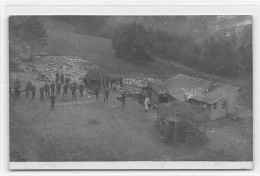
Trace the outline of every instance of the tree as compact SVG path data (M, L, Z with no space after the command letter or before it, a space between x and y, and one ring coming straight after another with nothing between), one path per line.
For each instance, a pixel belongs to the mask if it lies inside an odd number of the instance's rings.
M126 59L132 62L139 63L143 63L151 59L149 55L149 42L148 33L144 27L140 24L133 23L131 24L124 24L122 25L113 32L112 39L113 48L115 49L115 56L117 57Z
M211 74L228 75L232 75L236 74L239 68L238 59L236 59L236 52L233 48L231 43L227 40L218 40L218 41L213 37L211 37L211 38L205 41L202 45L203 50L202 51L202 65L201 69L202 69L206 72L213 73Z
M31 16L29 17L28 17L22 22L21 27L21 33L20 35L23 43L27 45L30 50L30 58L31 60L33 56L33 52L36 46L43 46L47 45L46 40L47 36L46 33L46 29L45 29L43 24L37 16Z

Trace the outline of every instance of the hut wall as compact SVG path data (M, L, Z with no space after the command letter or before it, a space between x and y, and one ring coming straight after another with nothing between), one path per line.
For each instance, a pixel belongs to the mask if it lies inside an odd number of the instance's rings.
M151 102L154 104L159 104L159 94L153 90L151 92Z
M211 111L210 116L211 120L213 120L222 117L226 116L228 114L232 114L236 112L236 100L238 95L238 91L236 91L231 94L221 99L215 104L210 105L211 107Z

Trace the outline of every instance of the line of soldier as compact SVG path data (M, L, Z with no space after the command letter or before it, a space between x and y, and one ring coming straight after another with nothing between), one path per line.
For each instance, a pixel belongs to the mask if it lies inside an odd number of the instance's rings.
M50 85L46 82L39 90L40 94L40 100L43 101L44 99L44 92L46 97L48 96L51 100L51 109L55 108L54 107L55 101L56 96L58 96L60 95L60 93L62 85L62 78L61 81L57 81L56 86L54 82L53 81ZM26 94L26 98L28 98L31 93L32 95L32 99L36 98L35 97L36 91L36 86L29 81L27 83L25 89L21 90L21 86L20 81L19 79L16 79L14 87L14 89L10 89L10 94L12 99L19 100L20 94L20 93L25 92ZM65 83L63 86L63 97L67 97L67 92L69 88L70 87L72 94L73 101L74 100L76 100L76 92L77 88L78 87L81 98L83 95L84 86L83 86L82 82L77 86L77 83L73 81L70 84L70 79L68 78L65 79ZM56 88L56 95L55 94L55 86ZM14 94L14 98L13 96Z
M60 96L60 92L62 85L63 85L63 93L62 97L67 97L67 92L70 86L73 100L76 100L76 92L78 86L79 91L81 98L83 94L84 87L82 82L80 82L79 86L76 85L78 84L74 81L73 80L70 84L70 80L71 79L67 78L64 80L64 76L59 76L58 72L56 75L56 86L54 82L53 82L49 85L46 81L45 84L39 89L40 95L40 100L43 101L44 99L44 94L45 92L45 97L49 97L51 101L51 109L54 109L56 96L59 96ZM35 85L30 82L29 80L27 84L26 83L26 88L22 91L21 91L21 87L19 79L16 79L15 83L15 87L14 91L15 99L19 100L19 96L21 92L27 92L26 93L26 98L28 98L30 94L31 91L32 93L32 99L35 99L36 89ZM104 103L108 101L109 93L109 88L107 87L104 91L105 95L104 99ZM96 86L94 90L95 96L96 96L96 100L99 100L99 90L97 86ZM121 102L122 100L122 106L124 106L125 102L125 92L123 92ZM55 94L55 86L56 88L56 95ZM63 84L65 81L64 86ZM60 77L60 82L59 80Z

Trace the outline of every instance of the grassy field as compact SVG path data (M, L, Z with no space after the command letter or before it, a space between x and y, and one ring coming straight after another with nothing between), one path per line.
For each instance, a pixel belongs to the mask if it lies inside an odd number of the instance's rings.
M44 102L39 102L39 92L36 93L36 100L26 99L24 93L21 97L21 101L10 101L10 151L11 161L17 161L17 154L27 161L118 161L159 160L166 161L170 160L177 161L185 160L232 161L251 161L253 156L252 146L253 136L252 99L252 75L241 75L240 79L217 77L221 80L230 84L238 86L242 88L238 100L238 108L241 118L240 122L225 118L219 119L210 124L214 127L214 132L207 132L210 142L201 147L194 147L183 145L176 146L164 144L160 139L160 133L155 124L155 114L152 110L148 113L144 113L144 107L136 101L128 101L125 108L122 107L120 102L116 101L117 92L112 92L108 104L102 101L103 95L101 95L100 100L96 101L93 97L85 97L80 98L76 101L72 101L70 93L67 99L58 98L55 110L50 111L50 102L47 98ZM89 36L75 34L72 26L54 21L48 17L44 17L48 34L48 44L47 51L54 54L61 55L75 55L87 60L101 67L111 73L125 74L130 73L142 73L161 78L165 75L167 78L180 73L202 76L197 71L174 64L158 61L141 65L135 65L114 57L111 41L107 39ZM11 72L11 76L15 75L22 80L24 86L26 81L31 80L35 84L38 90L43 83L37 80L35 75Z

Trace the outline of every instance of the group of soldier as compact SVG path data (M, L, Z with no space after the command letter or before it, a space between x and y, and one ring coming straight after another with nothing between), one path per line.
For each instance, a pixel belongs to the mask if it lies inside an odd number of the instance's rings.
M61 92L61 88L63 88L63 92L62 97L67 97L67 93L69 88L70 88L73 100L76 100L76 91L78 88L81 97L83 96L84 86L82 82L82 80L78 86L78 82L72 81L67 77L65 79L63 74L56 73L55 77L55 81L54 81L49 85L47 81L46 81L44 85L41 86L39 90L40 94L40 101L43 101L46 97L50 98L51 104L51 109L54 109L55 105L55 100L57 96L60 96ZM15 92L10 92L12 96L14 93L14 99L19 100L19 97L21 92L25 92L26 94L26 98L28 98L31 93L32 99L35 99L36 90L36 86L30 81L27 82L25 89L21 90L21 86L20 81L19 79L16 79L14 89L10 89L10 91L14 91ZM104 102L108 102L109 93L109 89L107 86L104 91ZM96 86L94 89L95 97L96 95L96 100L99 100L99 88ZM123 92L121 98L122 104L124 107L125 101L125 93ZM56 87L56 92L55 90Z
M67 93L69 88L71 89L72 97L73 100L76 100L76 90L79 89L80 96L83 96L84 86L82 82L80 82L79 86L76 81L72 81L68 78L64 78L63 74L56 73L55 78L55 83L54 81L49 85L46 80L44 85L39 89L40 95L40 101L43 101L45 97L46 97L50 98L51 102L51 109L54 109L55 104L55 100L57 96L60 96L61 90L62 86L63 88L63 93L62 97L67 97ZM13 99L19 100L20 94L20 93L25 92L26 94L26 98L27 98L31 95L33 100L35 98L36 90L36 86L30 81L27 82L26 86L22 91L20 81L21 80L17 79L16 80L14 84L14 89L10 89L10 93ZM56 91L55 93L55 89L56 87Z

